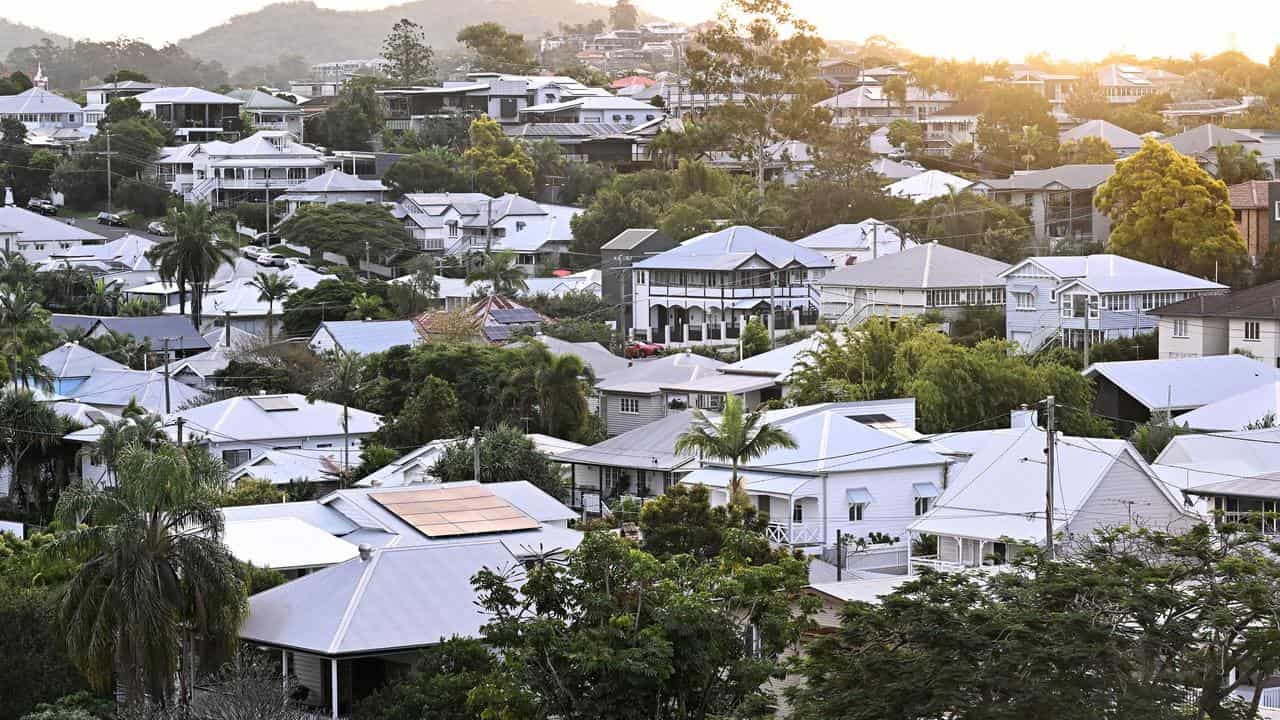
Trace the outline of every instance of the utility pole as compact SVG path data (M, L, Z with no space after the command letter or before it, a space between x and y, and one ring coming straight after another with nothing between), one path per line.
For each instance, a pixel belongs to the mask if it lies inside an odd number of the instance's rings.
M112 133L109 130L104 133L106 138L106 182L107 212L113 212L112 195L112 171L111 160L112 156L111 145L111 137Z
M1055 397L1050 395L1045 399L1046 409L1046 497L1045 520L1046 542L1046 557L1050 560L1054 560L1054 483L1056 443Z
M169 343L170 338L166 337L163 340L163 368L164 384L165 412L167 416L171 411L170 374Z
M473 429L473 478L476 482L480 482L480 427L476 425Z
M226 347L230 350L232 341L231 334L231 318L232 312L228 310L229 311L224 311L225 325L224 339Z
M836 534L836 558L837 582L842 581L843 568L844 564L844 554L843 545L844 543L842 530L837 527Z
M772 271L769 276L770 297L769 310L770 350L774 349L776 345L776 325L775 296L775 291L777 279L776 275L778 271Z
M272 224L271 209L270 182L270 167L266 172L265 184L266 206L266 245L269 247L272 243L271 228Z

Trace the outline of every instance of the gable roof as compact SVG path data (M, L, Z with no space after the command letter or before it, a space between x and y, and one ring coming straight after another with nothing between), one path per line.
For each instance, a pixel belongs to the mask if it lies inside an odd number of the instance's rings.
M266 93L256 89L238 89L228 92L228 96L242 101L244 109L250 110L301 111L301 107L293 103L271 94Z
M1142 148L1142 139L1139 135L1105 120L1095 119L1086 122L1061 134L1059 139L1063 142L1081 140L1087 137L1096 137L1101 139L1118 152L1124 150L1136 150Z
M908 443L904 444L901 439L852 419L853 411L837 403L801 415L768 421L793 435L797 448L774 448L761 457L741 465L743 469L765 472L804 473L838 473L897 467L941 465L947 462L943 457L923 447ZM710 462L704 460L704 465L719 464Z
M544 345L553 353L571 355L579 358L598 380L626 370L631 366L631 362L610 352L598 342L570 342L545 334L539 334L533 340Z
M209 343L196 330L187 316L179 315L158 315L156 316L126 317L105 316L96 318L97 323L109 330L120 333L133 335L137 339L149 338L153 350L162 350L165 346L164 339L169 338L168 348L172 351L206 350L210 348Z
M918 246L872 260L841 268L826 275L818 284L822 286L855 286L901 288L937 288L1002 286L1005 282L1000 276L1009 266L1005 263L934 242Z
M1273 281L1262 285L1238 290L1224 294L1206 295L1190 298L1149 311L1149 314L1161 316L1212 317L1226 317L1272 319L1280 319L1280 281Z
M1208 291L1227 289L1224 285L1159 266L1112 254L1096 254L1085 256L1037 256L1028 258L1011 267L1003 273L1006 277L1025 265L1034 264L1065 282L1076 280L1100 293L1175 290Z
M871 171L888 179L896 181L920 175L925 171L913 166L883 156L871 162L869 166ZM877 135L873 135L868 144L876 144L876 140L881 137ZM891 152L893 148L888 148L884 152Z
M0 206L0 225L10 230L20 233L18 240L22 242L52 242L61 241L100 242L106 238L73 225L32 212L14 205Z
M338 347L345 352L354 352L362 354L381 352L400 345L413 346L421 343L422 339L411 320L361 321L328 321L321 323L313 336L323 333L330 335Z
M879 246L900 246L903 241L898 230L893 226L869 217L858 223L837 224L797 240L796 244L816 250L854 250L871 249L871 238L875 234ZM914 241L907 241L910 245L915 246Z
M896 181L885 187L885 192L892 196L910 199L916 202L920 202L947 195L950 190L961 191L973 185L972 181L938 170L929 170L922 173Z
M808 268L829 268L833 266L832 261L816 251L748 226L732 226L719 231L698 236L687 241L677 247L633 264L634 269L697 269L730 270L738 267L753 257L759 257L777 269L797 265Z
M695 459L692 454L676 454L673 449L678 437L688 430L693 420L694 410L683 410L669 413L665 416L641 427L609 438L599 443L562 454L557 460L566 463L631 467L667 471L687 466Z
M240 105L244 103L239 99L189 86L177 86L173 87L160 87L135 96L139 103L144 104L169 103L221 104L229 104Z
M721 373L741 375L759 375L771 377L781 384L788 381L796 365L802 363L805 355L819 347L823 339L822 333L815 333L806 338L728 365L721 368Z
M658 393L663 385L688 382L699 377L712 374L718 369L725 366L724 362L688 352L684 352L660 358L634 362L630 367L611 373L607 379L597 383L596 387L598 391L628 394L653 395Z
M329 566L355 558L358 554L358 547L300 519L291 517L225 521L222 540L236 560L280 571Z
M1175 422L1195 430L1206 431L1240 431L1252 424L1260 421L1267 417L1280 418L1280 381L1255 386L1238 393L1207 404L1177 417Z
M192 438L204 436L214 443L233 441L252 441L289 438L343 435L343 406L320 400L311 403L305 396L295 393L272 395L239 396L175 413L175 417L183 417ZM349 408L348 433L357 436L373 433L381 425L381 416L354 408Z
M323 192L382 192L388 190L379 180L365 180L337 169L333 169L289 188L288 194L293 195L305 193Z
M240 637L249 641L331 656L404 650L437 644L453 636L477 637L489 617L476 603L471 578L483 568L501 572L519 569L519 561L501 541L387 548L372 552L368 561L358 557L250 597L248 615L240 630Z
M153 371L138 371L127 369L97 368L88 377L73 393L75 399L90 405L125 406L132 400L151 413L161 414L165 413L166 383L163 373ZM200 401L204 396L198 391L170 377L168 384L169 407L175 409Z
M1082 372L1086 377L1103 376L1150 410L1184 410L1197 408L1280 379L1280 371L1246 356L1234 354L1196 358L1108 362L1094 363Z
M1046 189L1059 189L1084 190L1096 188L1114 174L1115 165L1109 164L1077 164L1063 165L1052 168L1015 173L1007 178L982 179L975 183L975 188L988 188L994 190L1019 191L1030 191Z
M7 115L27 113L32 114L61 114L78 113L82 110L81 106L70 100L41 88L35 87L14 95L0 96L0 115Z
M1238 131L1211 124L1205 124L1184 131L1163 140L1180 153L1191 156L1199 155L1220 147L1238 144L1245 145L1256 145L1260 143L1258 139Z
M423 337L430 338L434 332L437 323L448 318L455 312L461 313L478 335L489 342L500 343L511 340L516 329L530 327L537 327L544 319L540 314L502 295L491 294L459 311L430 311L413 318L412 322Z
M40 363L51 372L55 378L89 377L95 369L128 370L126 366L86 348L77 343L68 342L40 356Z
M1271 187L1278 181L1272 180L1254 180L1228 186L1228 196L1231 207L1236 210L1245 209L1267 209L1269 205Z

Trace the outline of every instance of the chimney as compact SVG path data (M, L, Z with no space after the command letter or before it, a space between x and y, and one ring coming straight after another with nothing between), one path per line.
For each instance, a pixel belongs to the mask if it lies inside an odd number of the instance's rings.
M366 562L371 561L373 549L371 545L362 543L358 547L359 557L362 562Z
M1027 404L1023 404L1017 409L1010 411L1010 428L1014 429L1031 428L1035 427L1037 418L1037 410L1028 408Z

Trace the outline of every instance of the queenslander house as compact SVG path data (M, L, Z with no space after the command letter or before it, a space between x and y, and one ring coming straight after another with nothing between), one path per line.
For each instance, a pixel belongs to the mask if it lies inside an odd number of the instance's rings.
M835 266L832 261L820 253L751 227L735 226L693 238L675 248L632 264L634 337L654 342L676 344L737 341L743 325L752 317L758 317L771 329L788 329L816 325L821 300L815 284Z

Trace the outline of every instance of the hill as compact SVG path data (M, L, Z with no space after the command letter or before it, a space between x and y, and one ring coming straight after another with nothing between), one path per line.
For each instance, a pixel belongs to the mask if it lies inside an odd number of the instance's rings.
M578 3L573 0L471 0L464 2L445 0L418 0L374 11L340 11L320 8L311 2L289 2L273 4L257 11L236 16L227 22L178 42L192 56L219 62L230 71L249 65L270 65L283 55L299 55L312 63L374 57L378 55L383 39L398 19L407 18L422 25L429 44L440 52L456 47L455 36L461 28L478 22L495 21L531 39L556 28L559 23L577 24L608 16L608 7Z
M0 18L0 62L11 49L40 43L46 38L56 44L62 45L70 42L70 38L38 28L33 27Z

